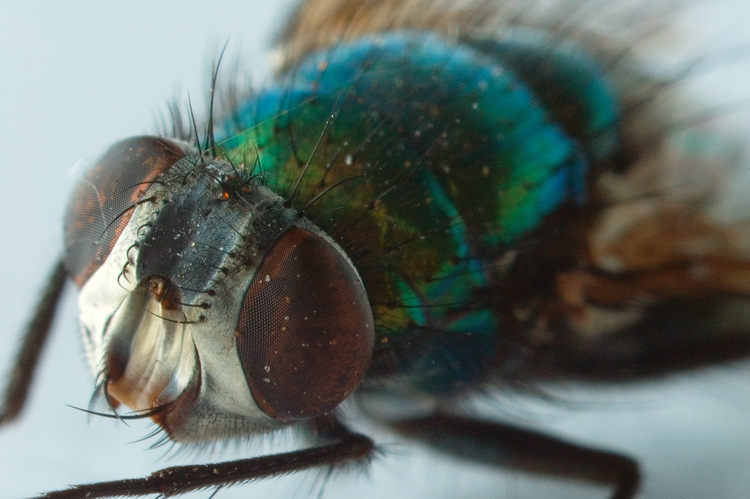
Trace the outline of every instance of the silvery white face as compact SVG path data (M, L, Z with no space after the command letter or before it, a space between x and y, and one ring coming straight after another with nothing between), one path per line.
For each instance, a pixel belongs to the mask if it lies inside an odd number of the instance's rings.
M192 442L226 439L289 422L313 418L336 407L359 385L371 358L374 334L372 315L362 282L347 256L325 234L284 205L284 201L229 164L213 159L205 161L189 144L157 137L135 137L115 144L84 174L71 198L65 220L66 270L80 288L80 317L88 359L102 395L116 407L120 402L141 414L149 414L175 441Z

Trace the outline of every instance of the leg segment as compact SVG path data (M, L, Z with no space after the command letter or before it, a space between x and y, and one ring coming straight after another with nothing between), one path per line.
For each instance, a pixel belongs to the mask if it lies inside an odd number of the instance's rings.
M612 485L615 489L613 499L632 499L639 485L638 463L628 457L604 451L579 446L540 433L503 424L460 417L436 414L424 418L393 423L393 427L400 433L422 441L441 451L470 461L570 479Z
M0 426L9 423L17 417L25 405L39 357L48 337L50 329L66 280L66 273L61 260L55 267L43 292L32 319L25 332L23 341L12 370L8 377L8 381L0 409Z
M179 466L162 469L145 478L129 479L75 486L70 489L47 493L41 496L48 499L118 497L133 497L154 494L167 497L213 487L218 488L225 486L317 467L341 465L358 461L366 461L374 452L374 443L367 437L351 432L332 417L323 417L313 421L313 428L318 437L334 441L334 443L292 452L213 464Z

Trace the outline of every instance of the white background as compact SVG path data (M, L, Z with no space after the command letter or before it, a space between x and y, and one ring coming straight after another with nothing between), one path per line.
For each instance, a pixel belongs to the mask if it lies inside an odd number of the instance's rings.
M0 3L0 262L0 373L9 369L19 335L49 269L60 253L62 211L73 182L72 169L79 160L93 157L117 139L154 130L153 117L172 96L191 94L194 102L203 100L208 62L228 38L232 55L240 51L261 78L267 71L263 52L290 2L271 8L271 1L249 1L214 4L194 2L126 2L104 5L92 2ZM496 414L585 442L625 452L640 459L645 473L644 497L750 497L750 368L738 366L692 373L652 385L599 391L580 389L565 396L580 404L536 404L515 399L497 402ZM65 404L86 407L93 387L77 336L74 293L68 294L22 421L0 430L0 497L24 497L72 483L141 476L166 465L190 463L193 456L162 458L162 450L148 451L146 442L129 443L147 434L146 427L88 417ZM378 458L371 472L331 481L324 497L452 497L460 493L475 497L579 496L589 490L593 497L607 497L607 489L588 489L465 465L429 454L386 433L377 436L387 447L385 456ZM253 484L220 492L216 497L306 497L316 492L314 474ZM199 457L213 459L253 455L276 444L241 446L240 451ZM737 26L746 26L750 15L739 1L732 12ZM209 497L207 491L189 497Z

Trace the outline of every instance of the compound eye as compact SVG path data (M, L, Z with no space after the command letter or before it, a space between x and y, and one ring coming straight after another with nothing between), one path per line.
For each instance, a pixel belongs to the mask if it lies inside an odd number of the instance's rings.
M157 137L144 136L130 138L117 143L95 162L79 181L69 202L65 217L65 264L68 274L79 287L83 286L91 275L103 264L129 221L135 208L143 201L144 195L155 179L186 154L182 145L174 141Z
M374 326L372 314L365 290L353 266L341 250L319 235L294 226L286 232L264 258L244 298L237 327L237 346L244 372L255 401L268 416L281 421L303 420L315 417L332 410L351 394L360 383L370 363L374 342Z

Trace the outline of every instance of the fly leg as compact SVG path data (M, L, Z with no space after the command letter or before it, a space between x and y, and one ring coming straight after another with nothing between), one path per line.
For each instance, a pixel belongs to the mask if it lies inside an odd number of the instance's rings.
M367 461L373 454L375 447L371 438L352 432L331 416L324 416L311 421L311 432L326 444L297 451L213 464L177 466L159 470L144 478L120 480L75 486L68 489L44 494L40 497L49 499L119 497L133 497L158 493L162 497L169 497L197 490L221 487L323 466L333 467Z
M25 405L34 374L40 355L49 335L50 329L66 280L66 274L62 260L55 267L36 307L34 315L27 327L23 337L23 341L7 383L0 408L0 426L14 420L19 414Z
M393 428L400 433L419 440L441 451L466 460L568 479L612 485L615 491L612 497L616 499L629 499L635 495L640 481L637 462L625 456L573 444L544 434L499 423L448 415L437 414L423 418L392 423Z

